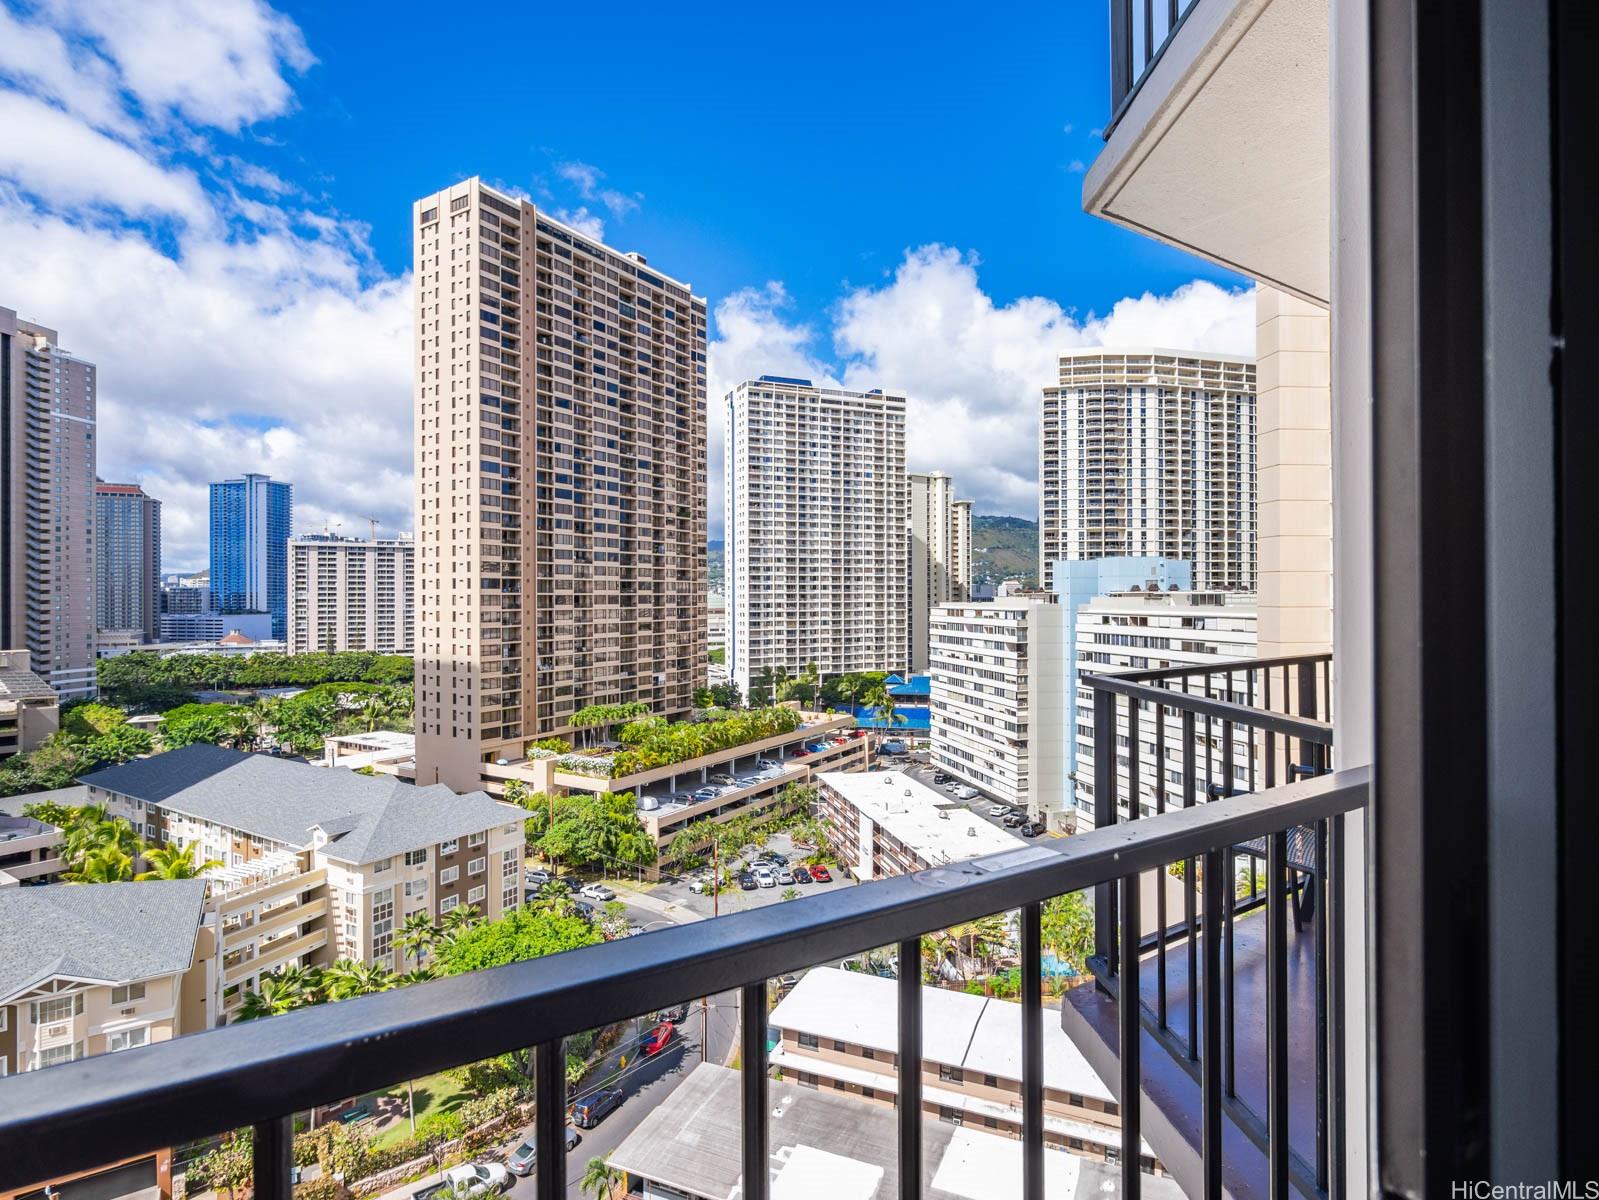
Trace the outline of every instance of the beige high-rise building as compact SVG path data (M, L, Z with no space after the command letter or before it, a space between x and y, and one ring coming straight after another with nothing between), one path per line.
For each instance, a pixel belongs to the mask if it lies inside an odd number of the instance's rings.
M1254 591L1257 582L1256 369L1251 358L1160 349L1119 350L1085 349L1061 354L1057 385L1044 388L1040 443L1040 577L1046 589L1053 589L1052 565L1055 560L1154 555L1191 562L1195 589L1209 591Z
M687 712L706 657L706 301L635 254L619 253L473 177L414 204L416 313L417 663L417 782L475 789L483 762L518 756L528 739L569 731L572 714L588 704L640 701L662 717Z
M4 425L5 449L0 458L0 644L29 650L32 667L63 699L95 695L96 581L95 571L96 367L58 348L56 331L18 319L14 310L0 307L0 424Z
M909 540L908 545L909 639L907 657L910 671L925 674L929 661L929 613L938 605L969 600L971 583L971 501L956 501L954 480L942 471L908 473Z
M769 667L796 673L813 661L822 677L848 672L904 670L908 654L908 493L904 461L906 396L880 390L857 392L815 386L809 380L765 376L739 384L726 398L725 449L725 521L728 669L743 692Z
M371 651L381 653L409 652L412 648L414 621L414 542L409 538L362 539L328 534L299 535L289 540L288 650L292 654L320 651Z

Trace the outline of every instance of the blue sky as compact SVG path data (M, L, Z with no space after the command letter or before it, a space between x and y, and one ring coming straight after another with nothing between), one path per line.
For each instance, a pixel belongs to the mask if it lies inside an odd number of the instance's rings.
M250 0L0 0L0 253L0 304L60 330L63 344L100 364L102 476L140 481L166 501L167 562L175 569L204 565L205 481L257 469L297 484L297 527L364 531L367 512L392 530L410 527L409 211L413 198L475 173L519 192L690 282L711 301L712 497L719 496L719 396L740 377L770 371L909 392L911 466L949 469L980 511L1034 514L1036 400L1060 348L1108 341L1250 351L1253 331L1247 282L1080 212L1081 172L1097 151L1107 100L1104 4L951 6L610 4L598 24L586 5L507 6L488 18L464 6L441 25L438 5L269 4Z

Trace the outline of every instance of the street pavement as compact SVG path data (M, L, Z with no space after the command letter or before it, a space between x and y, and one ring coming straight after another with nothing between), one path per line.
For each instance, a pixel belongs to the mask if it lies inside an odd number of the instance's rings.
M578 1131L582 1140L567 1156L567 1196L580 1200L579 1182L590 1157L608 1157L660 1102L664 1101L706 1054L709 1061L725 1063L730 1059L737 1040L737 994L730 991L710 998L704 1011L697 1001L666 1049L656 1056L644 1059L637 1045L637 1035L631 1034L606 1056L604 1075L618 1069L622 1057L628 1061L615 1085L624 1089L625 1101L594 1129ZM519 1200L534 1200L535 1178L514 1178L509 1194ZM501 1158L534 1134L530 1125L503 1144ZM600 1085L587 1083L576 1095L580 1097ZM709 1040L704 1035L704 1015L709 1014ZM652 1026L640 1023L640 1030L646 1034Z

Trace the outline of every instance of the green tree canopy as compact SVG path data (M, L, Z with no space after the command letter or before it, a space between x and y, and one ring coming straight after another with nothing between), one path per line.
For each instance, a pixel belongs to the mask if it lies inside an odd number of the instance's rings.
M480 923L438 947L435 964L441 974L452 975L529 960L599 942L602 937L582 918L519 908L499 920Z

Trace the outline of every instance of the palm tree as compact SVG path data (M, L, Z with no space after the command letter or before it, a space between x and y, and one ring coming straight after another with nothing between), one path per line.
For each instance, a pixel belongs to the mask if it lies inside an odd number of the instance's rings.
M533 904L536 909L555 915L571 915L575 910L575 904L570 893L566 887L552 880L542 885L534 895Z
M191 843L183 848L176 845L160 846L145 846L141 854L148 868L133 877L139 881L191 879L201 876L204 872L224 865L221 860L209 859L196 864L193 855L197 843Z
M404 958L413 959L420 965L428 953L436 947L441 933L433 924L426 914L418 912L408 916L402 924L397 941Z
M63 879L70 883L94 883L125 882L133 880L134 859L131 855L116 845L105 845L88 850L73 868L63 874Z
M252 706L240 704L230 708L223 717L223 726L235 749L245 750L253 748L258 730L258 716Z
M446 914L443 923L444 937L453 940L472 928L479 919L479 911L475 905L458 905Z
M340 958L324 971L324 990L329 999L337 1001L372 994L390 989L396 985L396 977L386 968L370 965L348 958Z
M360 715L367 723L368 732L372 732L389 719L392 713L389 699L381 691L368 694L361 699L358 710Z
M620 1177L620 1173L609 1165L605 1159L596 1156L590 1158L579 1185L582 1192L593 1197L597 1200L603 1200L611 1194Z
M248 1020L283 1013L315 1001L316 993L313 974L303 967L291 966L261 977L258 990L245 992L238 1020Z
M890 687L885 681L880 681L866 690L862 698L862 703L876 712L881 721L881 726L877 728L875 742L880 749L884 730L896 723L905 724L908 720L896 711L896 703Z

